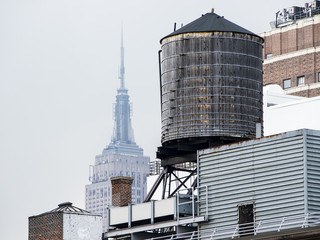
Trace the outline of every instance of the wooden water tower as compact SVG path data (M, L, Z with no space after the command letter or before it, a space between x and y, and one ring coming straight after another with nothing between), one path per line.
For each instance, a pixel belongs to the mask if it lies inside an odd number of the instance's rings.
M161 140L162 146L158 148L157 158L161 159L161 165L165 169L145 200L149 201L162 180L165 185L173 172L179 170L175 164L197 161L197 150L254 138L257 133L262 136L262 115L262 47L263 39L257 35L227 20L223 17L212 12L204 15L161 39L161 48L159 52L161 96L161 111L162 131ZM177 190L164 190L168 192L167 198L174 195ZM179 180L181 184L177 189L184 185L184 180ZM195 174L195 168L189 175Z

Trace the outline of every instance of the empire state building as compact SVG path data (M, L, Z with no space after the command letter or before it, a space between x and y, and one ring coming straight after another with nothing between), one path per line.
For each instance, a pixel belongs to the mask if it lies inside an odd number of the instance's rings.
M89 180L91 184L86 185L86 210L95 213L101 214L104 218L103 225L103 231L105 231L106 217L106 208L111 205L112 201L111 184L110 178L121 176L130 177L134 178L132 185L132 204L143 202L147 192L147 175L149 172L149 164L150 158L143 155L143 149L136 144L134 138L133 129L131 123L131 110L128 91L125 87L125 74L124 59L123 34L121 34L121 61L119 78L120 80L120 88L117 90L116 101L114 108L114 129L112 138L110 144L103 149L102 154L95 156L95 164L90 166Z

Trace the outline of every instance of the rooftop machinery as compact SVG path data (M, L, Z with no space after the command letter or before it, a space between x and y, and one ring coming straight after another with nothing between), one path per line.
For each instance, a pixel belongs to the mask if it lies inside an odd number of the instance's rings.
M284 8L282 11L278 11L276 14L276 20L270 23L271 27L274 28L282 27L295 23L297 20L314 16L315 15L320 14L320 0L316 0L308 3L305 3L304 7L294 6L288 8Z

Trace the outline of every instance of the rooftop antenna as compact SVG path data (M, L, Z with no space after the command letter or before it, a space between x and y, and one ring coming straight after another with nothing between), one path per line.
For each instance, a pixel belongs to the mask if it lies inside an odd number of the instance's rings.
M121 25L121 61L119 77L120 81L120 89L124 89L125 88L124 81L125 70L124 63L124 55L123 38L123 25Z

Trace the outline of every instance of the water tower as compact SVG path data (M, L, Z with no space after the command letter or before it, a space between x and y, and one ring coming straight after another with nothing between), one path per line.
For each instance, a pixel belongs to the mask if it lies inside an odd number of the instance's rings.
M162 181L164 186L171 180L172 172L185 169L176 167L180 164L197 161L197 150L221 145L254 138L262 135L263 130L262 125L262 49L263 39L257 35L212 12L206 14L166 36L160 40L161 48L159 52L161 108L161 115L162 127L161 142L162 146L158 148L157 155L164 169L158 180L147 196L146 201L150 200L154 192ZM185 184L185 180L179 179L180 185L175 189L163 189L163 196L167 191L169 197ZM189 170L191 176L195 174L196 170Z

